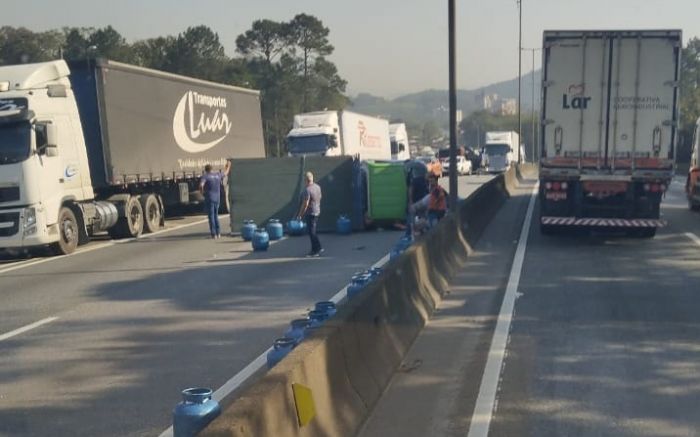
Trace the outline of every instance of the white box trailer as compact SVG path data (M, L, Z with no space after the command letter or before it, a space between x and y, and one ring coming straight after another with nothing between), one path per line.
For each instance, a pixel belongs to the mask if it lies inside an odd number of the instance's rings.
M545 31L543 39L543 72L541 120L542 125L540 171L541 230L546 233L556 226L582 226L636 228L638 234L649 237L655 235L656 228L665 224L660 218L660 201L673 175L678 116L679 64L682 41L679 30L626 31Z
M312 155L329 156L352 156L359 155L362 160L392 160L389 130L389 124L387 120L348 111L320 111L295 115L293 128L287 135L288 152L290 156Z
M405 160L410 159L410 151L408 135L405 123L394 123L389 125L391 146L391 154L393 160Z

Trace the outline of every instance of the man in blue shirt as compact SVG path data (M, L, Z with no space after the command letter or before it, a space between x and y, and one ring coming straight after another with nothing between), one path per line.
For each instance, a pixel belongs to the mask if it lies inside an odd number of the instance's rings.
M220 227L218 218L218 214L220 202L221 190L224 178L229 175L230 171L231 163L227 160L224 171L212 172L212 166L209 164L205 165L205 172L200 179L199 190L204 197L205 201L205 207L208 217L209 226L211 237L215 239L220 237Z
M320 186L314 182L314 174L308 171L305 176L306 186L301 195L301 202L300 209L297 215L298 219L304 218L307 226L311 244L311 250L307 256L310 257L319 257L323 250L319 239L317 235L317 228L318 218L321 211L320 207L321 203L322 194Z

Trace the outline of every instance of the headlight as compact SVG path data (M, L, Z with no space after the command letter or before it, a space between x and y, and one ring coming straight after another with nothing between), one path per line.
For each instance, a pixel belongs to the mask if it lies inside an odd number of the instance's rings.
M23 216L24 217L23 221L24 235L30 235L36 232L36 212L35 208L31 207L29 208L25 208Z

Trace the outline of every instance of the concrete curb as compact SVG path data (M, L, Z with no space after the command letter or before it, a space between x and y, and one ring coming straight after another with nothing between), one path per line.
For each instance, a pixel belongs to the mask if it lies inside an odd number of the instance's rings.
M340 308L336 316L303 342L279 364L241 394L239 398L228 402L224 400L222 414L198 435L207 437L220 436L315 436L342 437L355 435L378 401L404 356L447 290L449 280L465 263L473 245L513 190L519 185L515 168L485 184L461 203L458 214L446 217L436 229L386 266L382 275L374 281L359 295ZM303 384L312 390L316 415L304 428L299 425L292 388L293 383Z

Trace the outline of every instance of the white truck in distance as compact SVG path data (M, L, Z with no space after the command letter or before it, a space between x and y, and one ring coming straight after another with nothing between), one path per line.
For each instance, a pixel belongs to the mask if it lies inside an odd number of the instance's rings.
M162 225L166 207L199 202L198 180L206 163L221 169L230 157L264 157L259 92L218 84L101 59L86 61L58 61L0 67L0 248L27 248L49 245L59 254L69 254L95 234L106 230L114 238L128 238L155 231ZM222 207L228 198L222 189Z
M346 111L320 111L295 115L293 127L287 136L288 152L290 156L312 155L331 156L352 156L359 155L362 160L392 160L389 125L387 120Z
M492 173L506 172L512 164L516 164L518 160L518 149L520 146L520 139L518 133L513 131L497 131L493 132L486 132L485 137L485 143L482 148L482 158L481 160L482 170Z
M678 133L679 70L682 41L680 30L639 31L623 30L619 31L545 31L543 37L543 72L541 122L542 126L539 194L541 210L540 224L543 234L559 227L586 227L623 229L641 237L654 237L657 227L666 224L660 217L660 203L674 173L675 149Z
M393 160L405 160L410 159L410 152L408 135L405 123L395 123L389 125L391 148L391 156Z

